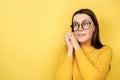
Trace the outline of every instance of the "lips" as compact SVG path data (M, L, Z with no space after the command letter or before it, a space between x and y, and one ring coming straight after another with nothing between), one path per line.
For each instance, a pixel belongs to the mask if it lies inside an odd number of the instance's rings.
M87 34L77 34L77 36L85 36Z

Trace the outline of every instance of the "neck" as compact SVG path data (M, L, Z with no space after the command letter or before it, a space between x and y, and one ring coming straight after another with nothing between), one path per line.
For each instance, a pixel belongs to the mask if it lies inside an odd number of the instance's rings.
M80 43L82 47L83 46L90 46L91 44L91 40L88 40L88 41Z
M81 46L90 46L90 42L89 44L85 43L81 43Z

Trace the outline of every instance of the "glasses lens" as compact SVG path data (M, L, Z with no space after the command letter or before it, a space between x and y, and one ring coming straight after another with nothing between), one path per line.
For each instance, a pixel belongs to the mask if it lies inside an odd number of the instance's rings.
M76 22L74 23L73 24L73 28L74 30L78 30L79 26L80 25Z
M81 28L84 30L88 30L90 26L91 23L87 20L85 20L81 23ZM80 24L78 22L74 22L72 26L74 31L78 30L80 26Z
M90 22L86 20L85 21L84 20L82 24L81 24L83 29L87 30L87 28L88 30L90 26Z

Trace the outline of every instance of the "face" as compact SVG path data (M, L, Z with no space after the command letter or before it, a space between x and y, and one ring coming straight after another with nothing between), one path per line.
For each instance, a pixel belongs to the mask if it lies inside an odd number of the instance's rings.
M93 22L91 18L89 18L91 17L86 14L76 14L73 19L73 22L74 30L77 40L79 41L82 46L82 44L85 45L90 45L91 43L93 33L95 29L94 23Z

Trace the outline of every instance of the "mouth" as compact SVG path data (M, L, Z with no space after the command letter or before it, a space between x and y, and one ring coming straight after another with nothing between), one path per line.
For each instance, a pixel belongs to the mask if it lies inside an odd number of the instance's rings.
M86 35L87 34L77 34L77 36L82 37Z

